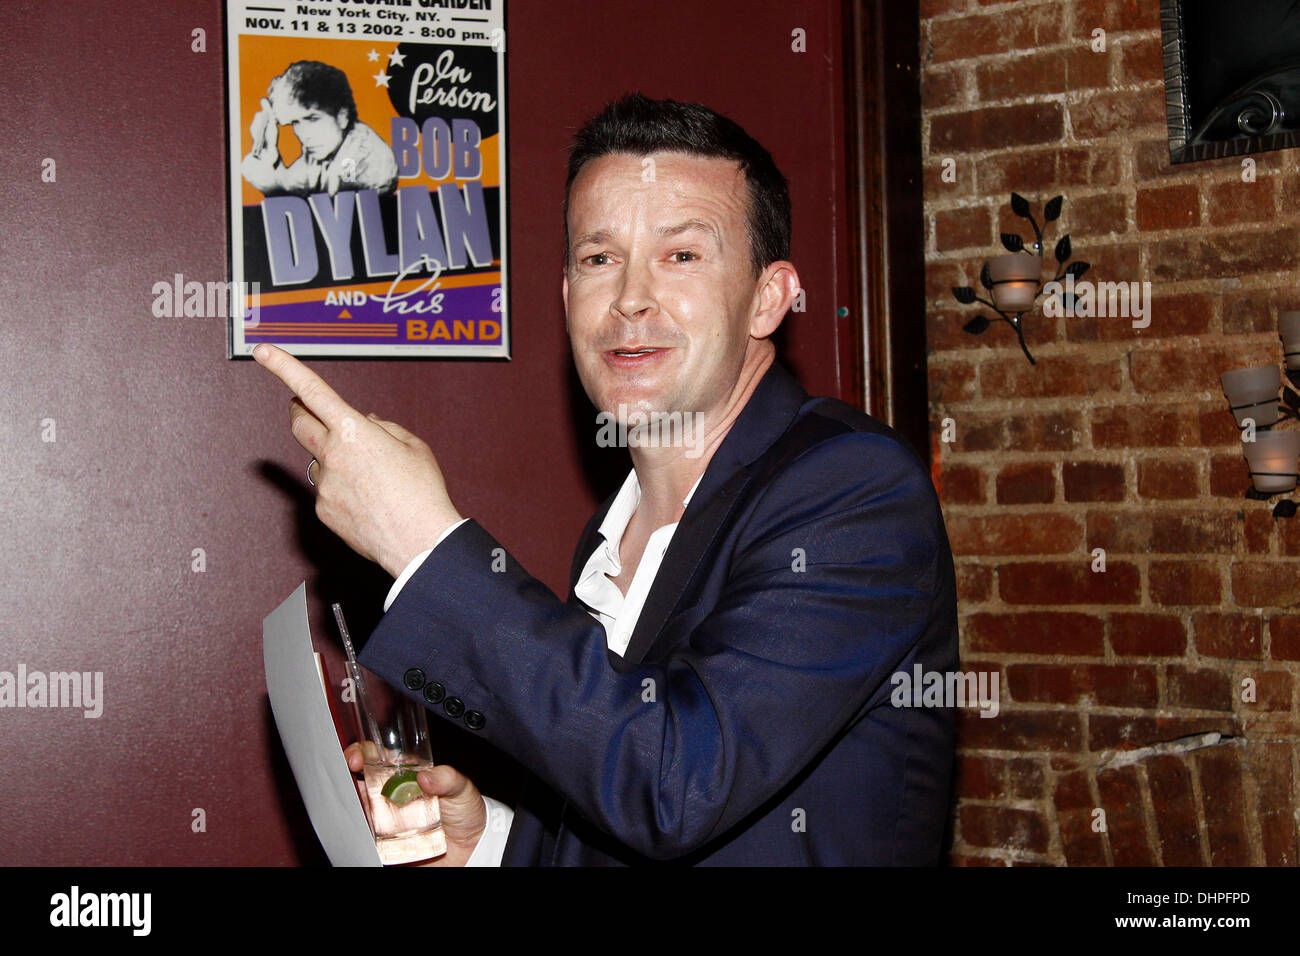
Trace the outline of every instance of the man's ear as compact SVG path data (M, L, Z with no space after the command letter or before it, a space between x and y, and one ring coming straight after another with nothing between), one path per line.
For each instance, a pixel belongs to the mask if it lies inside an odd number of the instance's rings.
M762 339L774 333L791 307L800 291L801 286L797 271L792 263L781 260L768 264L763 273L763 278L757 292L757 307L750 324L749 332L752 337Z
M562 282L562 296L567 320L568 306L568 293L567 268L564 272Z

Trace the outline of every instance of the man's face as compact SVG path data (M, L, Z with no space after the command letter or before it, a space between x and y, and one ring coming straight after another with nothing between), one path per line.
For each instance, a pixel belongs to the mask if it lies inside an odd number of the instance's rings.
M347 111L341 111L335 116L315 107L306 107L282 88L272 93L271 101L279 125L291 125L308 159L321 160L333 154L342 141L347 123Z
M752 269L748 229L748 187L738 162L665 151L646 157L618 153L587 162L571 186L568 214L570 257L563 287L567 326L577 369L588 395L599 410L617 414L620 403L630 411L720 412L736 386L748 348L758 285Z

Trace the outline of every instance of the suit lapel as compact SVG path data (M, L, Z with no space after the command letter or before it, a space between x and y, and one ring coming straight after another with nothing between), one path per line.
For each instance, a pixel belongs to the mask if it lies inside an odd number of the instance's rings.
M621 662L625 667L639 665L664 629L705 554L741 497L741 493L752 477L748 466L781 437L809 397L795 379L776 361L769 368L708 465L705 472L680 521L658 571ZM588 557L594 545L592 533L584 543Z

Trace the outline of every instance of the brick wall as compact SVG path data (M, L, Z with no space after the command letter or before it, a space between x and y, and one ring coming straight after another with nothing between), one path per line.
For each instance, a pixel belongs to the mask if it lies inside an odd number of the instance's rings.
M1241 157L1169 166L1157 2L1150 0L921 0L929 371L935 469L958 569L963 668L999 673L1002 712L994 719L963 712L951 861L967 865L1296 865L1300 770L1300 518L1272 519L1271 503L1244 500L1249 478L1218 376L1227 369L1281 361L1276 311L1300 308L1300 150L1255 153L1255 182L1243 182ZM1027 317L1027 337L1039 365L1030 367L1004 323L974 337L960 327L981 310L954 302L951 286L977 285L981 263L1002 250L998 232L1032 233L1008 208L1013 189L1040 207L1059 192L1066 204L1047 241L1069 232L1077 258L1093 263L1086 279L1152 282L1150 327L1136 330L1129 318ZM956 440L940 441L942 420L951 418ZM1105 549L1105 572L1091 570L1096 548ZM1105 52L1090 49L1097 28L1105 31Z

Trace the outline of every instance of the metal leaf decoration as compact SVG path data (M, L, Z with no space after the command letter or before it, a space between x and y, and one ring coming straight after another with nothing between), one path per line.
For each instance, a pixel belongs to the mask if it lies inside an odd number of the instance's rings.
M1011 207L1013 212L1018 216L1025 218L1029 218L1030 214L1030 209L1028 201L1023 197L1018 194L1013 192L1011 195Z
M976 316L967 322L963 327L963 331L972 334L979 334L985 331L990 325L989 320L983 316Z
M987 290L992 290L993 284L987 261L981 269L980 280L982 286Z
M976 301L976 292L972 287L953 287L952 291L954 296L959 303L966 304L970 304Z
M1061 237L1057 244L1055 251L1055 255L1058 262L1064 263L1070 258L1071 246L1068 234Z
M1285 499L1278 502L1273 511L1273 518L1281 517L1286 519L1292 517L1296 514L1297 508L1296 504L1293 500Z
M1065 274L1074 276L1077 279L1083 276L1090 268L1090 263L1083 261L1076 261L1065 267Z
M1044 208L1044 221L1049 222L1058 219L1062 208L1063 201L1063 197L1059 195L1048 201Z
M1288 386L1284 386L1283 393L1283 400L1291 409L1300 409L1300 395Z
M1000 237L1003 245L1009 252L1014 253L1022 251L1024 247L1023 239L1018 234L1006 233L1002 233Z

